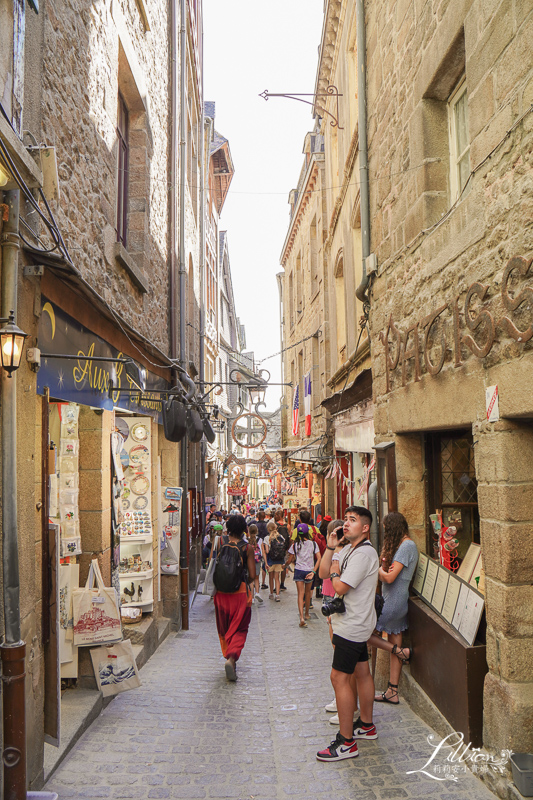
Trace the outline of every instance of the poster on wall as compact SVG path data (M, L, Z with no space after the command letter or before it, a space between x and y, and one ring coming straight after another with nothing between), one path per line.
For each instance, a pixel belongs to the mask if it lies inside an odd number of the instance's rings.
M182 499L183 491L181 487L175 487L161 486L161 572L167 574L176 574L179 570L180 540Z

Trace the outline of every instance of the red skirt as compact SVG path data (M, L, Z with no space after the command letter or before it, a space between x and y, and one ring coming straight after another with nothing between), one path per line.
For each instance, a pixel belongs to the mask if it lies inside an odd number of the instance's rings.
M244 581L236 593L228 593L216 592L214 599L217 629L221 645L222 652L225 658L233 657L236 662L239 658L245 643L251 618L251 592L249 595Z

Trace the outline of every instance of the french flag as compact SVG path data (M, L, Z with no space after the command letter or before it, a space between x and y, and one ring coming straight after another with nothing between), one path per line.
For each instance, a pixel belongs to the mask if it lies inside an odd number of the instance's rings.
M293 412L292 435L296 437L299 433L299 385L297 384L295 388L293 400Z
M305 423L305 436L311 436L311 370L304 377L304 401Z

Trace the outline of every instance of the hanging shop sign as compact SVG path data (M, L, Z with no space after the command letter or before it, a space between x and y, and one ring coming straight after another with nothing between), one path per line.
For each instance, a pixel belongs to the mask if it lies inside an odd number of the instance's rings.
M148 371L146 378L146 388L142 396L128 393L133 387L126 375L123 364L88 361L91 356L120 358L125 355L42 296L42 311L39 323L38 340L39 349L47 353L72 354L76 357L71 360L43 358L37 376L37 394L44 394L45 387L49 388L51 397L65 401L110 410L114 407L152 416L161 424L161 407L157 390L169 389L169 385L164 379Z
M516 255L509 260L500 279L494 281L493 285L474 282L469 286L463 300L462 295L454 296L423 318L416 321L404 330L398 328L391 314L386 329L378 335L384 347L386 374L386 393L390 392L396 370L401 374L401 385L405 386L409 380L420 381L424 372L433 377L440 373L446 361L450 361L454 368L460 368L470 353L482 360L489 355L497 338L506 336L520 344L528 342L533 336L533 321L531 317L531 299L533 295L533 286L524 282L529 278L532 261Z

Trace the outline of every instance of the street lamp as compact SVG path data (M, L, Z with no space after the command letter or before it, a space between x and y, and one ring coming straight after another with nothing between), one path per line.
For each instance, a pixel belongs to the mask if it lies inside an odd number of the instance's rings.
M12 378L12 372L18 369L22 354L25 339L28 335L21 330L14 322L14 312L11 311L8 318L0 318L0 322L7 323L0 330L0 347L1 367L8 373L8 377Z
M264 404L265 397L266 391L266 386L262 385L258 385L256 386L250 386L249 391L252 404L256 406L260 404Z

